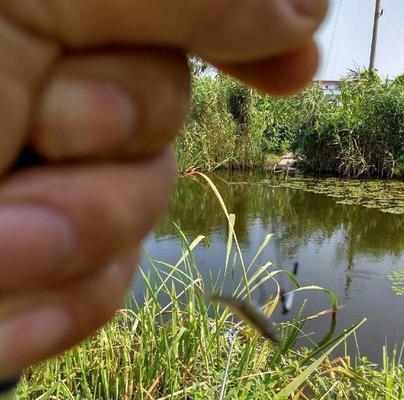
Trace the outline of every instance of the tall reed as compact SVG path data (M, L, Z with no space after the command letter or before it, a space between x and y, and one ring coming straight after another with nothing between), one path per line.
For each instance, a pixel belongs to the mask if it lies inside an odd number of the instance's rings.
M216 77L201 75L194 76L193 105L191 115L182 135L175 143L180 171L199 170L211 171L218 168L262 168L269 153L281 154L291 150L303 161L306 169L319 173L330 173L348 177L364 177L371 176L384 177L403 176L404 169L404 78L400 77L393 81L384 81L374 72L364 71L351 73L340 83L339 92L331 96L324 93L319 84L315 83L298 95L288 98L275 98L263 95L239 83L221 75Z
M26 372L18 389L18 400L68 399L121 400L218 399L221 390L225 399L330 399L380 399L401 400L404 393L404 369L401 363L402 353L394 352L391 358L384 352L383 364L379 370L365 359L353 361L349 356L333 359L330 353L358 328L360 323L334 337L328 334L325 342L315 343L309 348L297 349L295 345L304 331L306 320L300 312L299 318L281 326L283 334L282 342L278 346L262 338L249 326L241 325L237 337L232 339L236 325L230 310L207 303L203 293L210 290L220 291L220 285L209 286L203 279L193 257L193 252L204 240L203 236L189 242L180 231L183 250L180 260L175 265L150 259L152 270L149 274L142 273L146 286L145 296L139 303L133 298L131 308L120 311L114 320L94 337L58 358ZM275 277L275 271L268 262L256 272L247 274L251 294L259 288L260 283ZM275 309L280 295L275 293L264 307L269 314ZM236 292L241 297L247 293L241 281ZM229 257L229 269L240 267L240 259L234 264ZM232 357L228 357L231 339ZM309 287L305 290L323 290L318 288ZM228 374L224 381L224 370Z
M212 171L219 168L234 169L247 169L262 166L265 155L265 138L262 132L250 129L250 119L252 90L224 76L214 78L209 76L195 76L193 82L192 111L188 122L182 134L175 144L179 169L183 172L193 170Z
M304 110L303 120L295 137L292 148L303 157L307 167L316 172L336 173L345 177L360 177L365 176L390 177L403 174L404 168L404 86L399 80L391 82L382 80L373 72L353 72L344 80L340 84L340 93L327 99L323 96L317 95L314 99L314 104L307 107L307 103L300 103Z

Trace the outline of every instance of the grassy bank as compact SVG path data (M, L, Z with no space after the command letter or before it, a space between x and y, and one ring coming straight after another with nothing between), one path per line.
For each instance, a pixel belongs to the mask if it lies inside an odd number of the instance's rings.
M184 244L183 259L178 265L168 265L161 262L154 262L155 269L154 280L146 277L147 287L143 305L135 305L136 313L130 310L122 310L111 324L101 330L97 336L62 356L26 373L18 389L19 399L160 399L219 399L223 387L224 399L379 399L400 400L404 394L404 369L400 361L402 355L395 353L389 359L385 348L383 363L379 368L365 359L354 360L349 357L334 359L327 353L336 345L343 345L344 336L325 338L322 343L313 343L311 348L296 350L296 343L304 330L305 320L296 320L282 326L283 338L279 347L262 338L250 327L242 325L237 336L233 336L235 327L230 311L207 304L202 293L207 290L189 251L203 239L199 238L193 243ZM262 273L249 280L251 292L258 282L268 278L270 269L264 269ZM270 298L266 308L269 313L277 305L278 297ZM326 296L323 307L329 307ZM179 272L179 265L187 272ZM223 377L227 367L228 378Z
M186 315L175 306L166 309L174 318L173 322L164 324L151 319L164 308L148 305L140 311L137 318L131 311L121 311L118 317L95 337L56 360L26 373L18 390L19 399L95 399L99 400L122 399L184 399L215 400L219 398L229 354L229 340L222 323L224 317L209 318L199 306L200 300L195 297L195 303L188 303L188 310ZM229 374L225 387L225 399L318 399L375 400L380 399L401 400L404 393L404 368L397 360L398 354L388 358L386 350L383 364L379 367L371 363L364 358L358 361L345 356L337 359L327 357L319 363L309 358L310 362L305 362L312 352L311 350L287 351L274 361L277 351L266 341L256 337L251 331L244 330L235 342L229 366Z
M176 143L176 150L179 169L183 172L195 169L207 171L211 171L220 168L232 169L239 168L253 168L262 166L266 156L266 139L264 133L257 129L251 129L251 107L254 94L252 90L223 76L215 78L206 76L195 76L193 82L192 110L189 120L182 134Z
M205 179L215 192L229 224L227 252L223 256L222 280L206 282L193 256L198 247L208 239L200 235L191 242L178 230L178 236L182 244L182 255L176 264L150 259L151 273L142 274L146 289L142 302L133 301L131 309L121 311L114 320L95 337L62 356L26 373L18 391L20 399L177 399L330 399L379 399L400 400L404 393L404 369L401 363L402 352L395 352L389 357L385 348L383 362L378 368L365 359L355 360L349 357L332 358L331 351L345 342L363 322L340 334L334 334L335 324L329 311L312 316L306 315L303 308L296 319L279 325L282 335L281 343L275 344L263 338L250 326L236 321L231 311L207 302L204 294L212 291L221 293L226 282L231 284L231 292L238 297L252 297L266 281L275 281L280 274L284 274L299 291L320 291L324 296L324 310L338 309L338 301L330 291L317 287L301 287L292 275L276 270L269 261L256 267L258 256L263 253L271 238L266 237L252 261L244 260L235 229L235 215L229 215L223 200L209 179ZM312 341L310 347L301 348L299 344L310 318L322 318L326 326L330 325L330 331L318 342ZM264 307L267 314L271 315L280 302L280 287L275 283L276 290L270 294ZM241 281L234 281L235 271L241 272Z
M298 95L290 98L273 98L262 95L224 76L213 77L201 75L194 76L193 106L190 119L176 145L179 167L182 172L195 169L212 171L217 168L257 168L264 166L269 154L282 154L291 149L304 161L306 169L318 173L330 173L348 177L376 176L381 177L402 176L404 169L404 78L398 78L394 81L382 81L374 72L350 73L340 86L340 93L333 96L326 96L318 84L314 84Z

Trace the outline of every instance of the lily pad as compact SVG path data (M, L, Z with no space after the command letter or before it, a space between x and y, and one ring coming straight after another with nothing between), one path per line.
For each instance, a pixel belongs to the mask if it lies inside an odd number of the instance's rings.
M390 279L393 283L392 288L394 292L398 295L404 295L404 269L398 269L400 270L393 271L391 275L389 277Z
M325 178L321 179L305 178L292 178L287 182L281 182L280 186L328 196L334 198L338 204L349 205L358 205L369 208L374 208L386 213L399 215L404 214L404 181L368 180L350 180L335 178Z

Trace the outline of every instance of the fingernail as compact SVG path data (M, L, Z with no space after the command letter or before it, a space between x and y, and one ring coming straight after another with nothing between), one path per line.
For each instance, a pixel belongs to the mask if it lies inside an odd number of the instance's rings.
M16 317L11 320L5 321L0 323L0 377L9 377L19 373L25 368L33 363L40 361L44 358L50 356L61 347L72 331L72 322L68 315L61 309L50 307L36 310Z
M60 271L74 257L76 246L76 239L73 225L67 218L55 211L44 207L28 206L0 207L0 252L1 256L0 271L1 276L0 285L0 290L8 290L24 286L24 284L39 281L49 274Z
M108 82L79 80L61 80L53 84L45 96L45 102L41 111L40 126L38 140L45 143L40 143L40 147L45 149L49 156L79 156L96 155L103 152L109 152L115 148L128 142L134 133L136 122L136 108L133 98L122 89Z

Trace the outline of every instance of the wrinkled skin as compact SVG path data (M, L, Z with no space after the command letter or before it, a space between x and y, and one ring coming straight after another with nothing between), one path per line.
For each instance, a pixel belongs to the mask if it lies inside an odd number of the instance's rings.
M292 93L304 86L312 77L317 65L317 51L311 37L326 13L327 0L130 0L17 0L1 0L0 5L0 168L2 175L0 191L0 378L11 376L28 366L63 351L93 333L112 316L121 303L133 275L141 242L164 211L175 176L175 165L169 147L183 123L189 107L190 79L186 59L186 53L195 54L242 81L268 93L279 95ZM33 147L43 160L38 166L14 170L12 166L26 146Z

